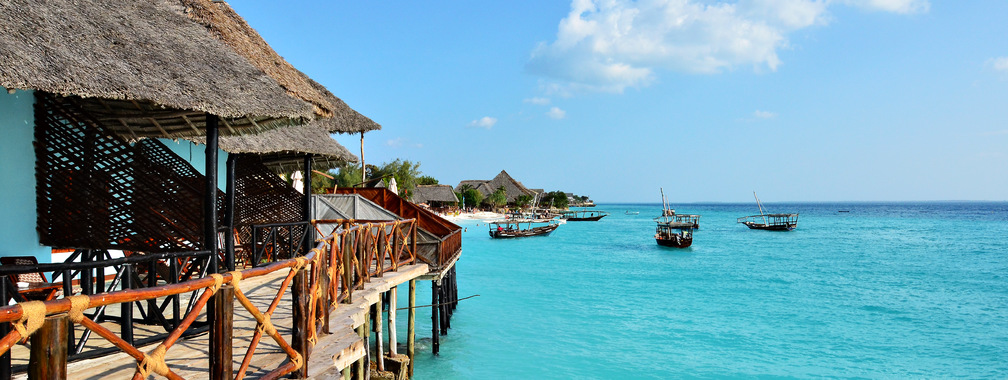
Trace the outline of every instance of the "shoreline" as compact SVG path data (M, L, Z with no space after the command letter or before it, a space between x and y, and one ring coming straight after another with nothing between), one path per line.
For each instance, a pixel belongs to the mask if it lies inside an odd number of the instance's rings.
M446 214L437 214L445 219L454 223L461 221L486 221L491 220L504 219L506 215L487 211L480 211L476 212L465 212Z

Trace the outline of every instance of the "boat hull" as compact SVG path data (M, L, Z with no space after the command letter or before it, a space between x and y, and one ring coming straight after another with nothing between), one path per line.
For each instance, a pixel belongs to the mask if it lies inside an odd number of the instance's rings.
M692 237L683 237L679 235L665 236L660 236L656 235L655 239L658 245L662 246L678 248L686 248L691 246L692 242Z
M587 217L576 217L566 218L567 221L597 221L606 216L608 215L597 215L599 216Z
M547 236L555 230L557 229L558 225L543 226L524 230L495 230L489 231L490 238L513 238L535 236Z
M768 224L748 222L743 222L747 227L751 229L761 230L776 231L791 231L796 228L796 224Z

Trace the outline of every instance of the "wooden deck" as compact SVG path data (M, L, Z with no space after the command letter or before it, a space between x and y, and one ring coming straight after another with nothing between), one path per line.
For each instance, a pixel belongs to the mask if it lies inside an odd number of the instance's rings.
M426 263L401 266L398 271L385 273L382 277L374 277L360 289L353 291L352 303L339 305L330 315L330 335L321 334L308 361L309 374L312 378L327 379L339 376L341 370L365 355L365 342L357 335L355 328L363 324L370 306L378 302L380 294L394 287L427 274L428 270ZM180 340L166 352L165 363L174 371L184 378L208 378L209 352L209 334L202 334L193 338ZM86 379L131 378L137 367L137 361L124 353L120 352L109 356L69 363L67 369L69 379ZM247 279L241 282L240 288L257 307L264 309L269 306L286 275L284 270L270 275ZM265 337L258 345L255 356L246 374L246 378L257 378L280 366L287 359L286 355L272 339ZM233 327L233 338L234 368L238 369L241 360L250 343L256 328L256 321L236 300ZM272 318L278 331L285 336L291 336L291 314L292 302L288 288ZM28 364L28 349L21 344L11 349L13 365ZM135 333L138 340L154 334L157 326L148 331L138 327ZM93 335L88 345L112 346L100 336ZM116 332L119 327L110 321L102 324ZM118 308L109 306L109 315L119 314ZM16 374L14 379L27 379L27 374ZM146 352L154 348L155 344L140 348ZM83 327L77 326L76 337L83 333Z

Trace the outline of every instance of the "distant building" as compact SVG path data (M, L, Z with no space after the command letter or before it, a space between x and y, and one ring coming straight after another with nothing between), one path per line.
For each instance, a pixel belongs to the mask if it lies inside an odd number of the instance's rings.
M503 185L506 195L506 201L509 205L515 203L518 197L524 195L534 197L537 192L527 188L520 182L511 177L506 171L502 170L493 180L462 180L454 190L461 193L463 186L468 185L480 192L485 197L491 194Z
M427 204L431 209L438 210L444 210L457 207L458 203L458 199L455 195L455 193L450 185L417 185L412 196L412 202L418 204Z

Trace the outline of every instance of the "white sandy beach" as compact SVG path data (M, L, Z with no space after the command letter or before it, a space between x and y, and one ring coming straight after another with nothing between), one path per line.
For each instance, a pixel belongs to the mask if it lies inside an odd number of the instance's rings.
M464 212L460 213L438 214L446 219L453 222L473 220L484 221L504 219L505 215L503 214L485 211L479 211L475 212Z

